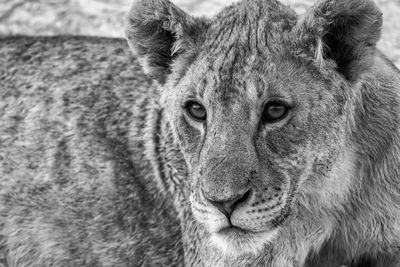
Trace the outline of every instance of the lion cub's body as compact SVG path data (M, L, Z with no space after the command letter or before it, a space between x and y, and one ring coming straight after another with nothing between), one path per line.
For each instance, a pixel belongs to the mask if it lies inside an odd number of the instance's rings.
M171 199L163 196L156 184L151 166L145 155L145 138L157 138L157 134L145 135L148 113L154 106L150 101L154 89L142 73L135 59L131 57L125 40L75 37L43 38L16 37L0 40L0 175L1 179L0 224L0 258L7 258L9 266L168 266L183 265L183 254L180 223Z
M247 0L223 11L214 22L187 16L166 0L139 0L128 17L127 40L138 57L131 57L126 41L115 39L72 37L37 38L13 37L0 39L0 266L175 266L271 266L275 267L320 266L399 266L400 230L400 132L400 73L374 46L379 37L380 15L370 0L358 0L350 9L344 0L321 2L302 19L275 1ZM276 123L259 122L259 109L272 91L285 101L291 97L292 107L287 121ZM184 110L185 98L204 102L212 120L207 127L189 119ZM227 201L246 190L251 193L235 207L228 224L216 202ZM140 65L156 81L152 82L142 71ZM349 12L340 17L339 8ZM367 28L357 29L364 23L370 23ZM337 17L348 23L343 26Z

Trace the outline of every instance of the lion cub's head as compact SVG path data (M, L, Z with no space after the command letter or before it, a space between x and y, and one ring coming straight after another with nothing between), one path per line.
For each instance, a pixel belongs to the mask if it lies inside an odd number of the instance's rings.
M257 251L279 234L279 230L306 206L307 199L318 199L324 208L335 207L344 202L350 185L352 161L350 139L358 81L371 65L376 43L380 37L381 14L372 0L330 0L319 2L300 18L290 9L273 0L245 0L224 10L213 19L193 18L166 0L138 0L134 5L129 15L127 34L130 45L141 61L144 71L160 83L162 105L184 156L190 173L191 205L194 216L208 231L213 242L225 252L237 255Z

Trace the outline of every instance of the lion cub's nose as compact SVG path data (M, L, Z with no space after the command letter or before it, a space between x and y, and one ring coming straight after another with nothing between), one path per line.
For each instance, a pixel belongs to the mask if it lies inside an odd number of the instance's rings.
M243 203L244 202L249 198L250 194L250 190L249 190L243 194L241 194L229 200L217 201L211 200L207 198L208 201L213 205L218 208L218 210L222 213L229 219L231 215L239 203Z

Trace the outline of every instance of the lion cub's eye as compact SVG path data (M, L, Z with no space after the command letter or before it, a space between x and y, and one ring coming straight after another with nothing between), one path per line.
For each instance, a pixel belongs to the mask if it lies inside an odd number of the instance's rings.
M277 102L270 102L272 103L267 103L264 108L263 115L264 120L268 123L270 123L278 121L282 119L287 115L288 111L288 107L281 103Z
M191 118L197 121L201 122L206 120L207 116L207 114L205 108L200 104L194 101L189 101L186 105L185 107L188 114Z

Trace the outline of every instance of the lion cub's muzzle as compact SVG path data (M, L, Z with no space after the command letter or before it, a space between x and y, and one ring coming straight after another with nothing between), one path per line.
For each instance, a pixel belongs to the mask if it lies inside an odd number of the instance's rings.
M249 252L253 253L262 248L263 244L272 240L276 235L278 229L276 224L281 220L286 201L285 192L288 189L281 187L256 188L251 182L242 182L231 180L231 183L227 183L228 179L221 178L218 184L210 183L214 186L203 186L201 190L192 195L192 208L195 218L204 225L211 235L211 241L225 253L239 255L244 252Z
M284 182L285 179L269 179L270 175L262 174L257 154L252 141L246 139L246 135L241 133L240 138L224 138L208 139L209 143L205 144L201 158L200 163L193 172L197 190L191 194L191 205L194 217L207 229L214 244L227 253L233 251L237 254L247 251L254 251L262 247L264 243L273 238L277 232L277 226L282 220L282 212L285 208L289 184Z
M279 216L281 211L285 205L285 192L287 192L283 185L271 184L262 177L259 173L258 161L254 151L242 147L231 153L223 153L227 156L220 156L216 153L211 154L201 172L201 176L198 178L201 190L194 194L192 201L192 207L196 218L206 226L211 233L226 233L227 230L238 230L242 233L254 233L267 232L276 227L274 221Z
M267 190L264 192L259 192L252 188L243 191L239 191L234 195L231 194L229 198L221 199L223 198L216 199L207 195L207 192L201 192L198 200L193 205L195 216L203 223L205 224L211 233L226 233L226 230L240 230L242 234L246 232L253 233L267 232L274 229L281 215L281 211L285 206L286 198L279 187L274 190ZM200 217L196 215L202 213Z

